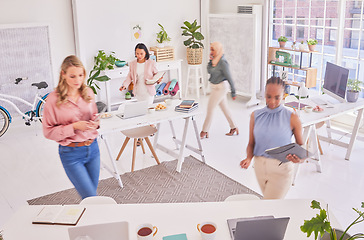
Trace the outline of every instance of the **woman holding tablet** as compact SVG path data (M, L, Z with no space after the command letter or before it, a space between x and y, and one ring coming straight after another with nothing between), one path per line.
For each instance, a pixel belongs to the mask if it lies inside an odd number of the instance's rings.
M240 164L242 168L248 168L254 156L255 161L254 168L258 182L263 193L264 199L281 199L285 197L293 181L294 168L293 163L301 163L303 160L292 154L287 155L288 162L284 163L276 159L271 158L265 151L269 149L286 145L290 143L293 134L297 144L303 145L302 132L302 128L300 120L298 116L282 104L284 89L284 82L278 77L272 77L267 80L265 93L266 101L266 107L255 111L251 114L250 123L249 142L247 148L247 157Z

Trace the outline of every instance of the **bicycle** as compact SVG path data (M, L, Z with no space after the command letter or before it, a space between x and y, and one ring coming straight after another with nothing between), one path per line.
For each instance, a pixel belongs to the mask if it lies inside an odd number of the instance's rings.
M25 125L30 126L32 121L41 121L43 113L44 104L49 93L48 93L43 96L39 95L39 90L48 88L48 85L45 81L37 83L32 83L31 86L37 87L37 91L35 95L33 103L28 102L28 101L16 96L5 94L0 93L0 101L3 101L11 105L23 118L25 122ZM5 134L12 120L10 112L4 107L0 105L0 137ZM27 105L32 109L24 113L21 111L13 101L16 100ZM14 83L17 84L23 80L28 78L17 78Z

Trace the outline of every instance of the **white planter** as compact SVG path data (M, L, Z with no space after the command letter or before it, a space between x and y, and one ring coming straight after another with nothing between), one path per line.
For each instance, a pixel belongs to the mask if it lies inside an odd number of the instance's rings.
M165 44L163 43L157 43L157 47L160 48L164 48L165 46Z

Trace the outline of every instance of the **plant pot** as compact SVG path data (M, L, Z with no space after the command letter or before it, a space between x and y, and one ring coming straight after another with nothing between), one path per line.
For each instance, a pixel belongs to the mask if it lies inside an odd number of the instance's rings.
M325 233L322 238L321 236L320 238L320 234L319 236L319 240L330 240L330 234L326 232ZM342 237L343 231L341 230L335 229L337 237L337 239L340 239L341 235ZM343 240L346 240L351 237L350 235L346 233L343 238Z
M279 42L280 48L284 48L286 44L286 42Z
M316 46L317 45L308 45L310 51L314 51Z
M348 102L355 102L357 101L359 96L359 92L358 91L348 90L347 91L347 97L346 97Z
M301 51L305 51L306 49L304 44L300 44L299 47L300 52Z
M187 48L187 60L188 64L193 65L197 65L202 64L203 50L203 48L191 49L193 48Z
M157 43L157 47L160 48L164 48L165 47L165 43Z

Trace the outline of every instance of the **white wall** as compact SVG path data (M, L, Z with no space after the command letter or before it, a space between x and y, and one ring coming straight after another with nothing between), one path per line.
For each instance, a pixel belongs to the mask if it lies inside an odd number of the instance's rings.
M54 80L56 84L58 81L58 71L62 61L68 55L75 54L75 50L72 17L71 0L14 0L0 0L0 24L10 24L33 23L37 23L48 24L50 27L50 42L52 61L52 66L54 74Z
M49 24L50 28L50 42L55 85L58 83L59 68L64 58L71 54L76 54L76 50L74 36L72 9L71 0L0 0L0 24L38 23ZM185 47L183 45L183 39L180 28L184 20L192 21L196 18L200 22L199 16L200 14L200 5L199 1L193 0L177 1L175 2L163 0L138 0L139 8L134 9L130 9L130 22L137 21L142 18L144 23L148 25L153 24L153 26L145 31L147 38L144 38L145 42L153 45L155 36L151 34L158 31L158 22L163 24L172 38L172 44L175 48L177 58L181 58L186 59ZM123 58L131 58L133 49L131 51L127 56L119 56ZM129 6L128 1L125 1L125 6ZM94 9L96 15L99 9ZM169 21L172 16L175 21ZM104 1L99 1L102 5Z

